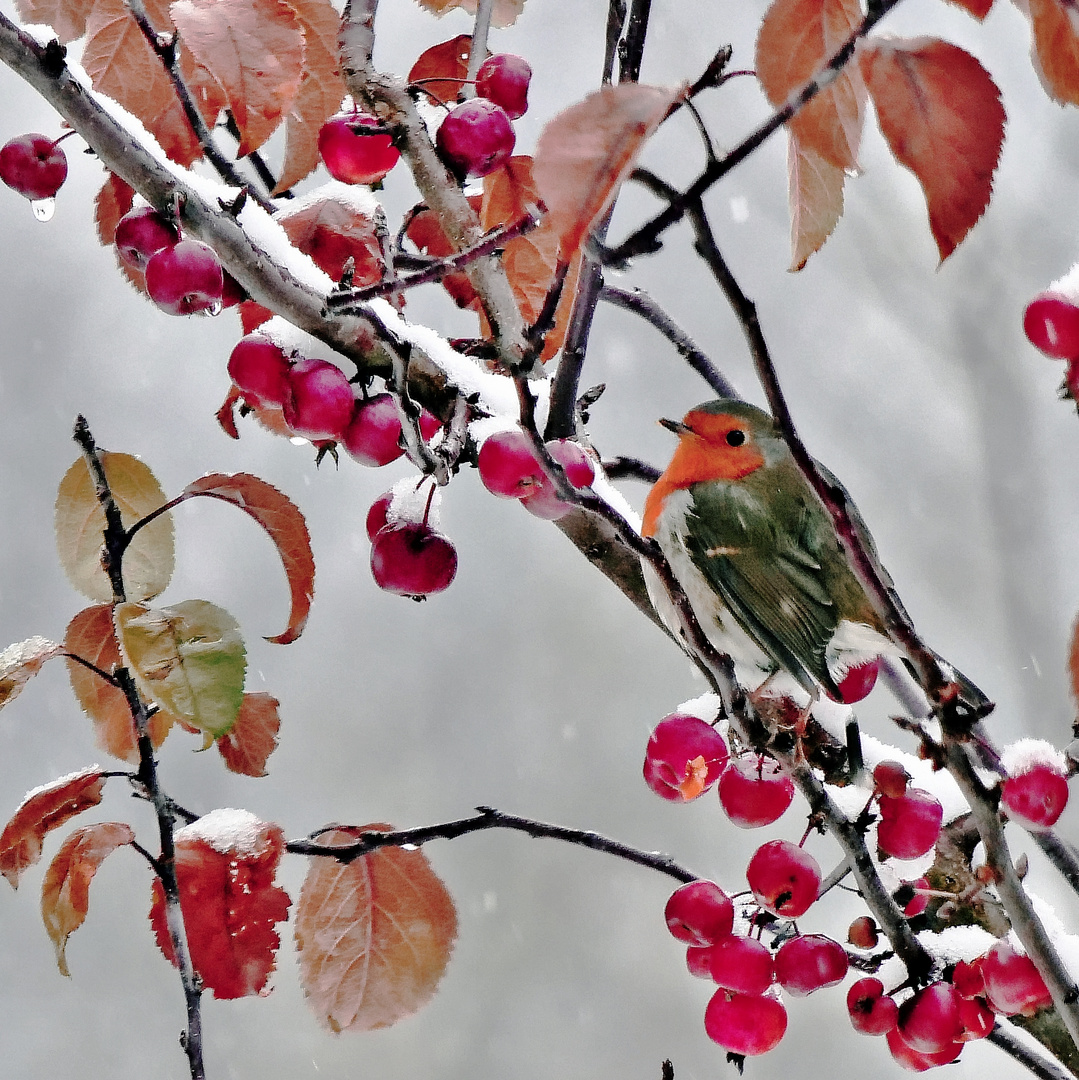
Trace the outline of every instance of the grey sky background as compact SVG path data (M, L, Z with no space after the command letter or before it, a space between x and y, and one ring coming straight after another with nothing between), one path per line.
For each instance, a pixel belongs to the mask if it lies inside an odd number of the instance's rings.
M71 174L48 226L5 188L0 201L0 645L38 633L57 638L83 602L64 579L51 541L55 486L74 457L71 420L83 411L102 446L142 455L171 494L205 471L251 470L289 494L307 515L318 566L314 612L304 637L286 649L260 640L283 627L288 595L274 552L254 523L223 506L186 504L177 515L178 571L162 602L208 598L239 618L249 648L249 686L281 699L282 739L264 780L237 778L179 734L162 751L164 783L194 811L242 806L297 836L330 821L419 825L465 815L478 803L604 833L672 856L735 891L759 836L730 828L711 795L685 808L660 803L639 778L645 740L656 720L703 689L680 654L547 524L487 495L467 471L445 493L442 523L459 548L460 574L450 591L422 605L380 593L370 578L364 519L369 504L409 468L313 467L313 454L244 423L239 443L224 438L212 416L229 386L224 364L239 334L236 317L177 319L160 313L127 286L94 236L90 210L103 170L68 140ZM1073 714L1065 673L1066 644L1079 599L1076 409L1055 399L1062 368L1028 346L1020 328L1024 303L1078 257L1079 113L1050 103L1031 70L1025 19L1001 0L981 27L955 7L907 0L882 30L943 36L973 51L1001 86L1010 120L992 207L955 255L939 270L918 183L892 161L872 121L837 233L801 275L788 275L785 147L777 136L708 196L720 244L759 313L804 439L852 491L921 633L999 702L992 729L1002 743L1027 733L1066 743ZM211 1078L545 1079L558 1076L655 1080L666 1056L682 1080L731 1074L700 1020L711 989L688 975L661 918L670 883L659 876L577 848L491 833L426 848L459 905L460 938L439 994L425 1010L389 1031L334 1037L317 1027L298 990L289 927L269 998L205 1004L206 1060ZM6 1076L28 1080L183 1077L181 990L148 933L149 873L134 852L117 852L94 880L89 919L67 947L72 979L59 977L37 910L41 868L0 896L0 1051ZM599 450L665 462L672 440L654 420L680 414L710 394L653 331L624 312L600 309L584 379L609 385L590 426ZM493 48L522 53L536 69L531 111L517 124L519 151L530 152L544 119L598 84L607 4L594 0L530 0L516 27L494 33ZM50 665L0 717L0 818L6 819L26 789L101 758L59 665ZM761 401L737 326L679 228L661 253L612 280L652 291L752 400ZM838 988L790 1004L790 1030L777 1051L748 1065L749 1077L900 1076L881 1041L854 1035ZM655 0L642 80L665 84L696 77L722 42L734 44L734 66L748 67L763 6ZM470 28L460 11L436 21L410 0L382 0L376 62L403 73L422 48ZM700 101L718 145L731 145L767 114L754 82L745 78ZM57 117L7 69L0 69L0 142L25 131L58 132ZM645 160L674 183L689 179L702 163L699 142L685 118L660 131ZM433 287L410 298L406 315L456 336L475 327ZM152 846L152 820L117 782L94 819L129 819ZM1021 1075L995 1049L973 1045L948 1076ZM801 925L839 935L859 909L853 898L834 894ZM891 741L893 701L879 689L860 711L868 731ZM1075 926L1078 909L1033 856L1033 885ZM392 223L416 198L400 169L383 194ZM629 228L652 204L627 191L611 234ZM288 859L279 878L296 899L304 865ZM798 839L803 823L794 809L769 834ZM823 866L838 858L828 841L812 841ZM1070 809L1061 828L1074 839L1079 817ZM638 507L644 487L624 485Z

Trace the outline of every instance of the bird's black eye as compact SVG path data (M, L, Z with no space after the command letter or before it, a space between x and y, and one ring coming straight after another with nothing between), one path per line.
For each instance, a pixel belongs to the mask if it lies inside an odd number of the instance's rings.
M733 429L726 434L726 441L730 446L735 447L743 445L746 439L745 431L739 429Z

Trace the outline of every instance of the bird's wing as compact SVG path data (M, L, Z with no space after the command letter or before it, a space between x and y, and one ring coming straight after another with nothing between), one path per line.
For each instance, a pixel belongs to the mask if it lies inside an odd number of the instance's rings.
M826 649L840 621L822 567L811 546L804 543L806 531L800 521L787 519L787 528L776 530L773 507L743 485L718 482L694 486L690 528L686 541L692 559L743 628L782 668L795 677L811 693L820 684L833 693L837 692L826 664Z

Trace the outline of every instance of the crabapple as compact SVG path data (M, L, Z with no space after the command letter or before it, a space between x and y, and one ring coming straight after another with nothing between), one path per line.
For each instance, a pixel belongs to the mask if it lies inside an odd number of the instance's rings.
M919 990L899 1007L899 1032L904 1042L917 1052L924 1054L939 1053L958 1041L963 1031L963 1025L960 1009L961 996L949 982L937 981Z
M221 304L224 282L222 266L212 248L198 240L184 239L169 247L163 248L150 257L145 268L147 292L158 307L171 315L186 315L212 310Z
M448 538L422 523L408 523L401 525L386 525L375 535L371 553L371 570L376 584L385 591L418 599L445 590L452 582L457 572L457 556L455 547Z
M52 198L66 180L68 169L66 156L57 141L38 133L29 133L9 140L0 150L0 179L9 187L33 202Z
M720 988L710 1000L705 1011L705 1028L709 1038L733 1054L752 1056L763 1054L775 1047L783 1037L787 1026L787 1013L782 1003L773 996L741 994Z
M879 938L878 928L873 918L869 916L861 916L852 921L848 929L848 942L858 948L865 949L872 949L877 945Z
M477 465L482 483L491 493L504 498L522 498L533 490L540 482L543 476L542 468L535 456L530 438L521 429L511 429L494 433L482 443L477 459Z
M985 994L985 981L982 969L982 958L970 962L960 961L956 964L952 976L952 982L961 997L971 999Z
M389 491L380 496L370 507L366 516L365 525L368 537L373 541L378 533L388 525L389 509L393 500L393 492Z
M786 918L796 918L804 914L817 898L821 880L820 868L815 858L799 846L784 840L773 840L759 847L750 860L746 873L747 881L758 903L773 914Z
M547 441L546 448L555 462L562 467L571 486L578 490L590 486L595 477L594 467L582 448L576 442L566 439ZM542 473L535 487L521 498L522 505L533 515L546 520L557 520L564 516L572 509L571 505L560 498L552 482Z
M710 960L712 946L688 945L686 951L686 958L687 968L693 977L711 980L711 967Z
M721 735L710 725L697 717L683 714L672 714L661 721L653 731L647 743L643 770L646 783L657 794L670 801L688 801L698 797L714 784L728 763L729 751Z
M351 384L338 367L324 360L304 358L296 361L287 372L287 392L283 405L285 422L294 433L309 439L340 439L352 416L354 400Z
M1047 763L1036 763L1023 772L1005 778L1002 786L1001 800L1011 818L1031 829L1042 830L1052 828L1067 805L1069 791L1067 779L1062 773Z
M958 1041L964 1042L973 1041L987 1037L995 1025L995 1016L991 1008L983 1001L977 998L969 999L960 995L959 1002L960 1017L963 1029Z
M840 944L823 935L812 934L798 936L785 942L776 953L774 965L776 979L786 991L796 996L805 996L820 988L833 985L841 981L846 975L848 968L847 955Z
M150 258L162 249L174 246L179 240L178 232L173 222L149 205L134 208L124 215L117 224L114 235L114 242L120 259L131 268L144 272Z
M476 97L455 106L440 126L436 135L436 147L443 162L458 178L481 177L490 174L511 156L515 143L515 135L509 117L501 107L483 97Z
M923 913L928 908L930 882L923 876L913 881L905 882L896 891L892 898L901 906L905 916L912 918Z
M734 910L732 901L718 885L708 880L699 879L681 886L668 898L664 914L668 929L677 940L696 946L709 946L731 934L733 926Z
M1025 333L1032 344L1049 357L1057 359L1071 359L1079 357L1079 307L1066 297L1049 290L1038 295L1026 308L1023 324Z
M883 760L876 765L873 770L874 789L878 794L894 798L898 798L904 795L907 789L910 779L908 772L901 763L891 760Z
M728 818L740 828L754 828L770 824L778 819L790 805L794 796L794 783L774 760L758 754L750 754L733 760L720 777L718 791L720 802Z
M895 1061L908 1070L921 1072L953 1062L960 1056L963 1044L957 1041L938 1052L929 1054L917 1051L907 1044L900 1034L897 1026L886 1033L887 1045Z
M898 1022L898 1007L893 998L884 994L882 981L875 977L865 977L852 984L847 993L847 1007L852 1025L860 1033L872 1035L885 1034L895 1028Z
M879 674L880 664L879 658L875 657L851 666L837 682L838 697L836 698L839 702L850 705L861 701L868 696L874 687Z
M927 791L911 787L905 794L897 798L882 796L879 801L881 819L877 831L877 843L883 853L901 859L912 859L927 853L935 844L940 834L943 812L940 802Z
M528 110L527 93L532 73L530 65L521 57L511 54L497 54L487 58L479 67L476 79L476 91L479 96L493 102L502 108L510 120L518 119Z
M402 428L396 404L389 392L355 401L351 418L342 436L342 443L347 452L361 464L376 467L390 463L404 454L401 440ZM425 441L431 438L441 425L437 418L424 409L419 418L419 429Z
M750 937L730 934L712 946L708 953L712 980L722 988L746 994L762 994L772 983L775 977L772 953L762 942Z
M290 360L277 344L258 332L246 335L238 342L231 353L227 367L228 373L234 384L247 397L256 399L253 404L271 403L282 406L288 395L288 376Z
M1009 1016L1019 1013L1029 1016L1042 1007L1052 1003L1045 982L1030 958L1017 952L1005 941L997 941L981 960L981 968L985 986L985 995L994 1010Z
M396 164L400 156L389 135L382 133L364 134L363 127L378 126L379 121L374 116L354 112L333 116L323 124L318 134L318 151L333 179L349 184L374 184L380 182Z

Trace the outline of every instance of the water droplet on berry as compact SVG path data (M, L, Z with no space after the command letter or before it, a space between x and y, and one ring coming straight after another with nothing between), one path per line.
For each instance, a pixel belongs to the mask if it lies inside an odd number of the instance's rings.
M223 311L223 303L221 300L217 300L210 305L206 310L205 313L211 317L216 317Z
M56 205L56 201L54 197L50 197L43 199L31 200L31 208L36 220L43 222L47 222L53 217Z

